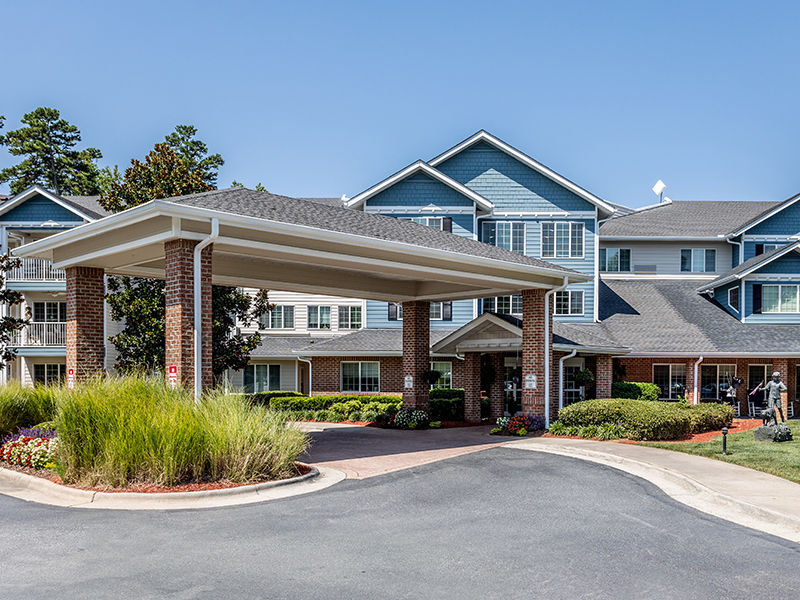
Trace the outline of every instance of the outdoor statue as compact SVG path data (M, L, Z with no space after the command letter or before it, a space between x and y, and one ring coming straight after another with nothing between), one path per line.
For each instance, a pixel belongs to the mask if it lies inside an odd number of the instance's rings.
M763 419L766 426L770 417L777 426L777 418L776 411L781 415L781 422L785 423L785 418L782 410L781 399L781 393L787 391L786 385L781 381L779 372L775 371L772 375L772 380L766 383L762 382L751 392L751 396L761 389L764 390L768 400L768 409L762 413L762 421Z

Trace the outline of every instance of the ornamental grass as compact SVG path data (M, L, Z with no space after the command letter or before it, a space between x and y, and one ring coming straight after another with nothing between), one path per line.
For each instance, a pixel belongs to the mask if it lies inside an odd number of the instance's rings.
M20 427L28 427L49 421L55 416L55 397L57 393L57 387L42 386L28 387L24 386L18 381L12 381L0 386L0 440L13 433Z
M135 377L96 379L74 389L58 388L55 424L59 437L58 460L60 473L65 482L92 487L127 487L133 485L173 485L209 481L245 482L284 478L295 473L294 462L307 446L307 435L292 427L287 427L285 414L249 404L245 398L212 391L204 395L200 403L195 403L190 392L183 389L169 389L161 380Z

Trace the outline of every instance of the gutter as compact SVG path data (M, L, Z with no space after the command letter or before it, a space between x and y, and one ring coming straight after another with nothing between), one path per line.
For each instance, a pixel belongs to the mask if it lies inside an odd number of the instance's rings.
M693 404L697 405L699 402L699 389L698 385L699 369L699 365L703 362L704 358L702 354L695 363L694 365Z
M561 286L548 290L545 294L545 312L544 335L545 340L544 351L544 357L545 361L544 365L545 413L545 427L548 428L550 423L550 378L551 344L550 315L551 305L550 300L553 294L566 288L569 283L569 276L565 276Z
M730 237L725 237L727 242L732 245L738 245L739 255L739 259L737 265L744 263L743 256L743 242L734 240Z
M211 218L211 233L194 247L193 264L193 297L194 321L193 325L194 333L194 401L199 404L202 393L202 335L202 284L201 280L202 274L201 256L202 250L211 244L219 235L219 222L218 218Z
M301 356L297 356L297 360L308 364L309 374L309 381L308 396L312 396L312 363L311 359Z
M563 408L564 375L564 365L566 360L575 357L577 353L578 349L573 349L571 353L560 358L559 363L559 392L558 396L559 402L559 411Z

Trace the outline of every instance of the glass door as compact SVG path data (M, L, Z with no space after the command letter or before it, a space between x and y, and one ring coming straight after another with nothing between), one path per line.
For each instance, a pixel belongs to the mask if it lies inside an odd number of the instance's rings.
M764 391L760 390L752 395L753 390L761 384L762 385L769 381L772 370L772 365L748 365L748 379L747 384L748 398L748 402L755 410L751 416L766 408L766 404Z

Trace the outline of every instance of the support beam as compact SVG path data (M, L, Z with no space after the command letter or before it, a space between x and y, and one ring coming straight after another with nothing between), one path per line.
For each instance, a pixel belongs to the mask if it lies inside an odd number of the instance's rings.
M481 354L476 352L472 352L464 354L464 387L465 391L464 412L464 420L469 423L480 423L481 419Z
M422 374L430 368L430 303L423 301L402 302L403 314L403 374L404 378L403 401L403 408L429 411L429 386L422 380Z
M552 327L549 328L549 339L545 341L545 319L548 312L546 308L545 289L527 289L522 291L523 324L522 341L522 411L526 414L545 417L545 346L546 342L552 350Z
M490 391L490 420L493 421L504 415L505 393L505 358L502 352L491 353L491 364L494 372L494 376Z
M70 388L77 381L82 381L104 373L104 296L105 290L103 269L88 267L69 267L66 271L67 319L66 332L66 353L67 383Z

